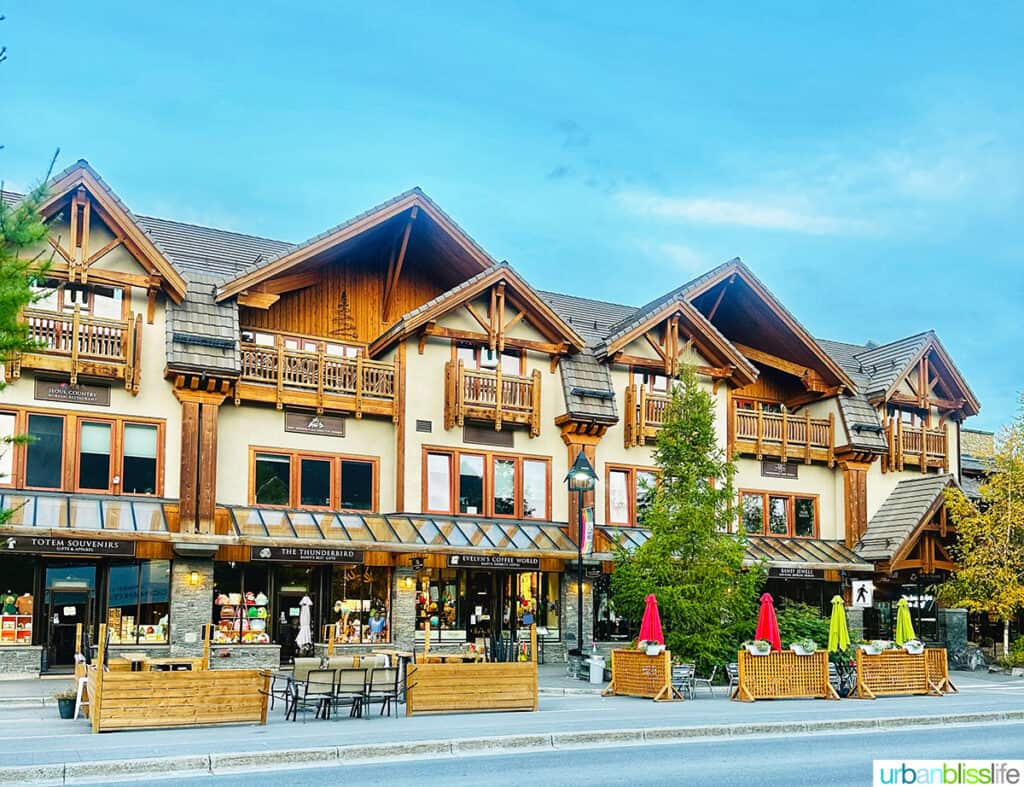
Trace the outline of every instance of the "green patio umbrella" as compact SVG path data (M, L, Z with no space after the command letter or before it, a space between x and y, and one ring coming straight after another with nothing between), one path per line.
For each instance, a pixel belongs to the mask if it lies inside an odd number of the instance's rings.
M849 648L850 643L843 599L837 594L832 600L832 612L830 622L828 648L829 652L838 651L843 651Z
M907 598L901 598L898 603L897 608L896 628L895 635L897 644L901 646L907 641L916 639L916 635L913 628Z

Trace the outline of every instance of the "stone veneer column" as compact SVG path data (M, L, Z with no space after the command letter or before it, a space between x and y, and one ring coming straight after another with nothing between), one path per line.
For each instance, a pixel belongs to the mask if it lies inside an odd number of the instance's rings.
M393 570L392 581L391 606L391 623L392 643L397 650L414 651L416 620L415 600L416 594L415 580L416 573L411 567L397 567Z
M564 637L568 633L576 634L577 616L576 564L574 560L571 565L567 560L566 571L562 574L561 589L561 617L560 624L563 641L567 652L571 647ZM585 651L589 651L594 638L593 629L593 581L584 578L583 603L583 633L582 642L578 645Z
M954 608L939 608L937 612L940 625L939 629L944 633L944 640L943 644L950 653L955 652L966 647L968 640L968 617L966 609Z
M864 638L864 609L857 607L848 607L846 611L848 624L848 631L851 644L857 643Z
M176 556L172 562L171 574L170 623L170 655L175 656L201 657L203 653L203 626L212 622L213 562L212 558L186 558ZM190 575L194 571L200 574L200 582L193 586L190 582Z

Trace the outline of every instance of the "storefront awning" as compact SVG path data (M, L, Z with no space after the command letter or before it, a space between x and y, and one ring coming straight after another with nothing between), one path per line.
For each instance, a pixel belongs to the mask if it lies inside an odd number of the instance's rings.
M162 533L169 532L165 505L171 501L148 498L117 497L108 495L95 495L23 492L0 493L0 509L10 509L14 513L7 526L16 528L61 529L96 531Z
M564 523L427 515L387 514L383 515L334 512L317 512L256 507L228 507L236 536L245 541L257 543L261 540L316 542L336 542L355 546L416 549L427 551L493 551L530 553L565 558L576 557L576 545L566 533Z
M745 563L749 565L765 560L770 567L858 571L873 572L873 565L861 559L842 542L818 539L757 536L747 536ZM644 528L624 527L598 527L597 530L613 548L618 546L632 552L650 538L650 531Z

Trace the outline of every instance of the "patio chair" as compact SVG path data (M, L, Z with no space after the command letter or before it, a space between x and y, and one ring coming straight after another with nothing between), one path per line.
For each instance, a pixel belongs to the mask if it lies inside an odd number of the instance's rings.
M725 668L728 679L727 695L730 700L738 689L739 683L738 663L728 663Z
M312 657L296 657L294 661L293 678L298 682L306 682L310 671L322 669L322 663L320 658Z
M671 680L672 686L685 696L693 699L694 693L695 663L685 663L681 664L673 665L671 671Z
M692 682L695 689L698 685L707 687L712 697L714 696L713 687L713 682L717 672L717 665L714 665L710 674L708 677L704 678L698 677L695 673Z
M400 671L396 668L376 668L369 672L369 679L365 695L365 703L371 707L375 701L381 702L381 715L383 715L386 708L389 718L391 714L392 701L397 704L400 694L398 678Z
M272 712L275 706L275 700L279 699L284 702L286 710L286 716L289 709L295 683L294 679L292 675L284 672L274 671L268 671L270 678L270 687L268 692L266 692L269 699L269 708Z
M335 673L330 670L313 669L309 670L306 680L302 682L295 681L293 685L291 703L286 718L290 712L293 721L297 720L297 714L300 709L304 711L311 709L316 710L315 718L329 718L331 701L334 695L335 681Z
M366 694L367 671L363 668L338 669L331 706L348 706L350 710L350 717L361 717Z
M351 669L356 667L356 659L352 656L331 656L326 659L325 668L337 671L341 669Z

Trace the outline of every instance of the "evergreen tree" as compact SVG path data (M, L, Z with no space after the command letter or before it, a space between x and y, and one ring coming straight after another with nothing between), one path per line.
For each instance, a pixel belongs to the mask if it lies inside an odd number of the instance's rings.
M333 318L332 335L339 338L354 339L357 337L357 333L355 321L352 315L347 295L347 291L342 291L338 305L337 304Z
M718 445L715 430L714 399L700 383L693 369L683 368L674 387L657 441L655 460L660 472L658 482L652 491L644 524L651 529L650 539L631 554L619 549L611 585L616 607L633 620L641 619L646 594L656 594L668 648L674 656L696 662L702 671L734 660L739 643L750 637L755 626L758 593L766 575L762 566L743 567L745 548L743 538L733 533L737 510L733 480L736 466Z

